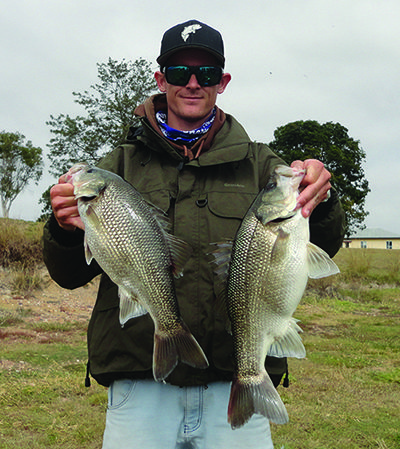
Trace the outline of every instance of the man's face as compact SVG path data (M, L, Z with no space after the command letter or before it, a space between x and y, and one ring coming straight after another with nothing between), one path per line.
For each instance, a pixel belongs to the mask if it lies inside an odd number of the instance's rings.
M211 113L216 103L217 94L223 93L231 78L227 72L223 74L221 81L218 85L206 87L202 87L198 82L196 77L193 73L185 86L176 86L168 83L165 78L164 74L158 71L155 76L160 92L166 92L168 108L168 125L176 129L183 130L191 130L201 126ZM205 50L183 50L172 55L168 61L167 66L177 65L198 66L213 66L217 65L215 58Z

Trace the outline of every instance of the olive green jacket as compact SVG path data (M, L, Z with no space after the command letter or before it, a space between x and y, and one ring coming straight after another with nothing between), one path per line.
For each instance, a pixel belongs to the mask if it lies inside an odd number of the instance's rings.
M185 266L184 276L175 281L181 315L206 354L211 367L203 371L180 363L166 380L174 385L197 385L219 380L230 380L233 372L232 340L216 310L215 292L217 281L210 255L213 248L210 244L234 239L237 229L252 202L266 183L275 166L283 162L266 145L252 142L240 124L232 117L219 111L222 120L212 142L197 158L189 160L183 156L177 147L167 140L143 116L142 127L131 130L127 141L104 158L98 166L118 174L130 183L151 203L167 213L172 223L172 232L192 246L193 254ZM122 328L118 320L119 297L116 285L103 272L96 302L88 328L88 341L90 373L100 384L107 385L116 378L151 378L154 326L148 314L131 320ZM83 286L102 271L94 261L89 267L85 262L81 230L70 233L63 231L52 217L46 225L44 233L44 258L52 278L62 286L69 289ZM317 207L310 220L311 240L333 256L341 246L344 229L344 214L334 191L331 200ZM286 370L286 360L267 357L267 368L271 376L276 375L280 379Z

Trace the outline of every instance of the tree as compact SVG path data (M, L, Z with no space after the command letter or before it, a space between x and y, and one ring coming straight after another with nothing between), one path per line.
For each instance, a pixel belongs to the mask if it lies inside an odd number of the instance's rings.
M107 63L97 64L99 82L82 93L73 92L74 101L83 107L86 111L85 115L73 117L61 113L58 117L51 116L46 124L50 126L50 131L54 136L48 145L50 149L49 158L51 162L50 172L57 177L66 172L74 163L84 161L95 164L102 156L122 142L130 126L137 122L134 112L135 108L157 89L150 63L141 58L133 62L123 60L119 62L110 58Z
M0 199L4 218L9 218L9 213L12 203L31 180L37 184L42 174L43 166L42 153L42 149L34 147L30 141L25 142L25 136L19 133L13 133L2 131L0 134Z
M93 85L82 93L76 92L71 93L75 98L74 102L82 106L86 114L73 117L67 114L61 114L54 118L52 114L46 124L50 127L50 131L53 135L49 144L50 173L58 178L62 174L66 172L74 163L84 161L94 164L109 151L119 145L124 139L130 126L137 123L138 119L134 114L136 107L155 91L157 86L151 68L150 63L141 58L133 62L123 60L119 62L110 58L107 63L97 63L99 83ZM50 187L43 193L39 202L43 205L40 220L44 220L51 214Z
M368 213L364 208L366 196L370 190L368 182L365 177L362 165L366 155L359 142L348 135L348 129L338 123L328 122L320 125L317 121L307 120L309 121L296 121L277 128L274 133L274 139L269 145L279 156L289 163L294 160L317 159L323 162L332 175L332 184L338 193L346 215L346 236L353 234L356 230L365 228L363 223Z

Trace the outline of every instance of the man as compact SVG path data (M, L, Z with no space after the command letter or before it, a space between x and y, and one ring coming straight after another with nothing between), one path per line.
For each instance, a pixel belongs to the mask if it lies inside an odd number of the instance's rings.
M284 163L265 145L252 142L239 123L216 106L217 96L225 91L232 77L223 71L225 61L222 37L219 32L201 22L192 20L169 29L164 35L158 60L161 69L154 74L161 93L150 98L135 111L143 123L139 128L131 129L125 143L106 156L99 165L124 177L149 201L167 213L172 223L173 233L191 245L193 253L185 267L184 276L176 281L176 291L182 317L205 352L211 366L203 371L180 363L169 376L166 383L156 383L152 378L153 325L148 315L132 319L122 329L118 321L118 289L93 261L88 267L84 258L82 225L72 187L61 176L59 184L51 188L51 200L54 214L46 225L44 235L44 255L50 274L61 286L75 288L85 284L102 272L98 295L88 329L89 365L91 375L101 384L109 387L109 400L103 448L183 448L272 448L269 423L263 416L255 415L242 428L232 431L226 417L233 367L231 338L215 310L215 274L207 256L210 251L210 243L233 239L243 217L254 199L266 183L275 166ZM344 216L336 192L331 188L329 172L317 160L293 161L292 166L307 169L298 203L305 217L310 216L311 240L333 256L342 245ZM266 367L276 386L287 371L286 360L267 357Z

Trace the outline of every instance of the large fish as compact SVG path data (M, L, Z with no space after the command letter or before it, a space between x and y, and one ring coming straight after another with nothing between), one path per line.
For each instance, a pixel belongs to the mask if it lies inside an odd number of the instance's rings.
M114 173L81 163L73 166L65 177L74 187L74 194L78 201L78 210L85 227L85 252L88 265L93 257L119 288L120 304L120 322L123 326L128 320L149 312L155 326L153 356L153 374L156 381L162 381L172 372L179 360L193 367L206 368L208 363L203 351L180 317L174 286L173 276L181 276L184 264L192 251L188 245L167 232L167 223L162 213L147 203L136 189Z
M297 171L285 166L278 166L267 185L259 194L244 218L235 238L230 258L228 245L222 245L216 253L216 263L220 266L217 272L227 272L227 282L225 299L233 336L235 368L228 409L228 420L233 429L242 426L255 413L263 415L275 423L282 424L288 422L288 414L264 367L266 356L305 358L305 349L298 334L301 330L292 316L303 295L309 277L318 278L338 273L338 268L325 252L309 242L309 223L296 208L299 185L304 175L304 171Z

